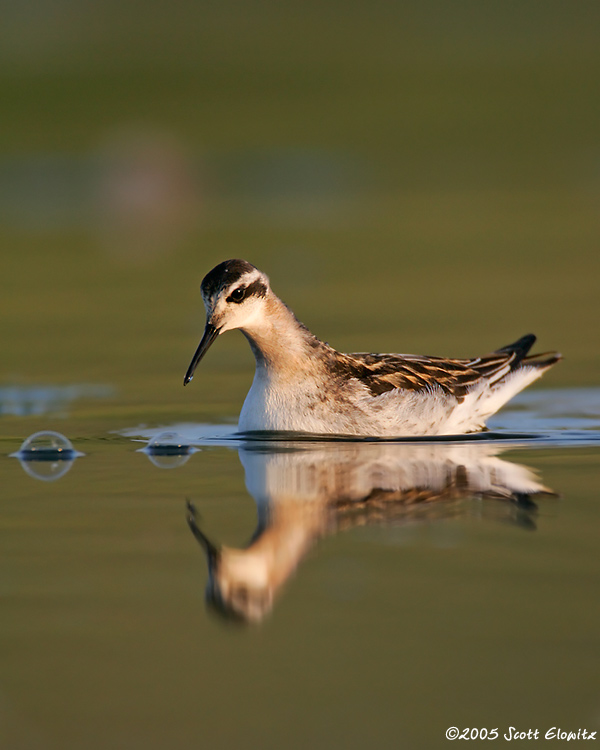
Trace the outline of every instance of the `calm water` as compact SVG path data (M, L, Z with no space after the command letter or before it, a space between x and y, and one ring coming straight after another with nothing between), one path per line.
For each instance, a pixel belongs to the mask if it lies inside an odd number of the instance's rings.
M598 340L600 259L599 106L599 3L416 2L180 3L146 0L143 14L135 4L59 2L8 3L0 24L0 479L0 750L128 750L366 748L447 748L447 728L600 729L599 514L600 401ZM243 256L269 274L274 289L314 333L342 351L396 351L464 358L486 353L533 330L540 339L535 351L560 349L565 360L495 419L483 440L400 443L243 439L233 431L255 364L242 335L222 336L188 389L181 381L204 328L199 282L214 264ZM57 430L73 442L73 460L21 461L12 455L38 430Z
M72 461L21 461L8 455L20 447L4 441L0 641L4 660L0 681L1 747L30 748L355 747L443 747L447 727L600 729L598 557L600 433L600 390L530 391L494 420L488 439L457 442L385 442L241 439L230 425L179 424L101 433L86 439L69 434L79 455Z

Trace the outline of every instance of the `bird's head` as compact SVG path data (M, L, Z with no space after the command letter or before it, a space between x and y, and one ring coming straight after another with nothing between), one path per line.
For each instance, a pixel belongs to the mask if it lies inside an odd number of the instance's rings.
M201 292L207 315L204 334L191 362L184 379L184 385L188 384L193 377L196 367L218 335L226 331L238 328L242 329L256 321L263 313L265 301L270 291L269 278L253 265L241 259L232 259L221 263L211 270L204 278L201 285Z

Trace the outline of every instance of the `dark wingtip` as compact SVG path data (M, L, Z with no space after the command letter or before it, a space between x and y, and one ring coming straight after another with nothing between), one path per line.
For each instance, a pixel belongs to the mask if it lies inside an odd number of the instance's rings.
M499 349L498 352L515 352L520 357L524 357L536 341L537 337L533 334L527 334L516 341Z
M532 367L544 369L549 368L564 358L560 352L544 352L523 358L523 364Z
M511 364L511 371L515 370L524 365L540 369L547 369L562 359L562 353L553 351L538 353L531 355L527 354L535 342L537 337L533 334L527 334L513 343L499 349L497 353L510 354L514 354Z

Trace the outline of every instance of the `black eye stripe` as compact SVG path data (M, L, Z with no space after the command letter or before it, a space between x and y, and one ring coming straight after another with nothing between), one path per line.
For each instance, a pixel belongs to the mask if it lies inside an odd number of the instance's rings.
M232 259L219 264L208 273L204 278L201 286L203 295L207 298L211 297L222 289L227 287L239 280L246 273L256 271L256 268L251 264L243 260L237 259Z
M267 296L267 288L263 282L259 279L257 279L248 286L246 290L246 297L255 296L261 298Z
M262 281L257 280L245 287L238 287L232 291L227 298L227 302L239 303L251 296L261 297L265 297L267 293L267 288Z

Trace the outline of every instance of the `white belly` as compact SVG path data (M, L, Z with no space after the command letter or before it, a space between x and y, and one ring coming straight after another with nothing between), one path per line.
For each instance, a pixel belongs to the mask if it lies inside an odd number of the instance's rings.
M285 431L343 435L384 437L452 435L477 431L485 427L485 421L516 393L540 375L542 371L529 368L522 368L493 389L483 382L461 401L440 391L412 391L396 389L374 397L364 388L349 382L347 391L335 393L335 384L328 384L306 375L300 380L286 380L271 378L263 368L257 368L252 386L246 398L240 416L239 431Z
M389 437L444 434L443 428L456 405L456 401L430 394L393 390L375 398L357 388L351 390L340 400L335 399L327 389L326 385L311 379L287 383L271 379L262 370L257 370L253 383L242 408L239 421L239 431L286 431L325 434Z

